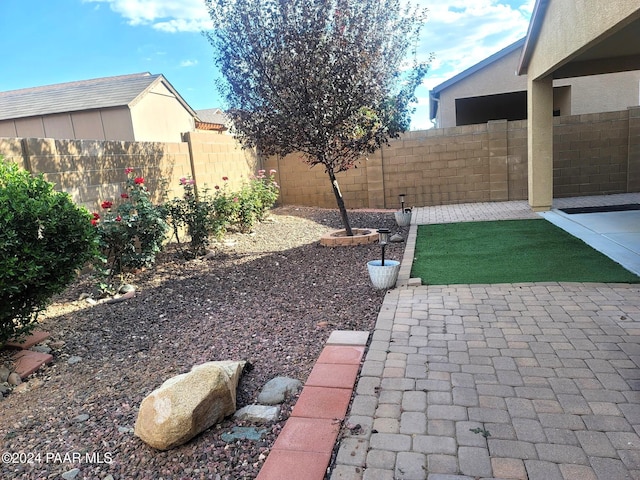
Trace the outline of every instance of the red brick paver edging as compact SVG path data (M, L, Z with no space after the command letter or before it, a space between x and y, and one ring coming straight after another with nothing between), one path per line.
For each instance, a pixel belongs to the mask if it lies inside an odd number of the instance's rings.
M349 404L369 334L367 332L333 331L308 378L290 417L278 437L256 480L322 480L325 476L338 435Z

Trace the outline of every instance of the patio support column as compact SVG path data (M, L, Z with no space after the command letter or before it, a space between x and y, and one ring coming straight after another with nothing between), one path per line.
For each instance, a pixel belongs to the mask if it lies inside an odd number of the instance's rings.
M536 80L528 79L528 198L529 204L534 211L545 211L551 209L553 194L553 87L551 76Z

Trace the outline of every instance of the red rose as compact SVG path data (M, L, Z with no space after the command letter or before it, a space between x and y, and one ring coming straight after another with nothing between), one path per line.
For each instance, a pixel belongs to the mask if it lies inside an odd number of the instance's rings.
M113 205L114 204L110 201L104 201L103 203L102 201L101 207L104 209L110 209Z
M134 179L134 183L137 185L140 185L144 183L144 178L142 177L137 177Z
M126 193L121 193L121 198L126 199L130 198L128 197L130 196Z

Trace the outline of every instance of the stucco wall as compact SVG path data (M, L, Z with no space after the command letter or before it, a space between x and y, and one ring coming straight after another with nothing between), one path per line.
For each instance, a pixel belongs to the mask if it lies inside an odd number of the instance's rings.
M474 97L520 91L525 91L527 87L526 77L519 77L515 73L521 50L517 49L483 69L474 73L454 84L440 93L440 99L437 116L438 124L441 128L456 126L456 119L455 100L461 98Z
M159 142L181 142L181 132L195 131L195 121L191 114L164 84L158 83L135 103L129 106L80 111L0 121L0 137L49 138L87 140L105 140Z
M640 106L640 70L554 80L554 110L560 110L561 115L576 115L623 110L630 106ZM515 75L522 49L517 49L499 60L459 81L441 92L437 116L438 125L443 128L456 126L456 99L523 91L527 91L527 77ZM563 87L568 87L568 90L561 91Z
M147 94L140 97L139 101L130 106L134 137L138 141L181 142L181 132L189 132L195 130L195 122L191 115L170 91L162 83L158 83Z
M134 135L130 116L127 108L109 108L66 113L0 121L0 137L51 138L99 140L113 140L134 141Z
M567 79L559 79L554 81L554 87L571 85L570 109L568 113L572 115L576 115L623 110L630 106L640 106L640 71L635 71L614 73Z
M604 2L600 0L580 0L580 2L551 0L548 4L537 40L527 68L527 76L534 81L550 74L556 68L585 50L598 40L606 37L608 32L612 30L619 24L632 18L637 18L640 11L638 0L617 0L613 2Z

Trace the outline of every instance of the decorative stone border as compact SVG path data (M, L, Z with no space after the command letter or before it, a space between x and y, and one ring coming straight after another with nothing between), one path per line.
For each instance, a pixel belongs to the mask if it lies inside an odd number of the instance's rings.
M379 236L377 229L369 228L353 228L352 231L354 235L352 236L347 236L345 229L337 230L328 233L322 236L319 243L324 246L334 247L339 246L350 246L370 244L376 242Z
M349 331L339 330L332 332L314 366L284 427L275 441L267 458L255 480L320 480L324 479L350 403L370 333L366 331Z

